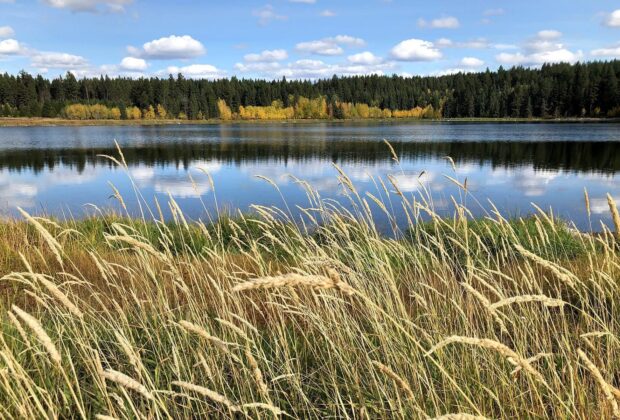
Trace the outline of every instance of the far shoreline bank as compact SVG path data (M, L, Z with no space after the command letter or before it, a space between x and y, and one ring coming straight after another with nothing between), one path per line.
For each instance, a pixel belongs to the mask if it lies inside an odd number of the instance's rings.
M353 123L443 123L528 123L620 123L620 118L496 118L453 118L431 119L407 118L389 119L385 118L369 119L296 119L274 120L222 120L218 119L198 120L183 120L175 119L153 120L77 120L54 118L14 118L0 118L0 127L41 127L72 126L76 127L89 126L158 126L181 125L207 125L230 124L297 124L330 123L340 124Z

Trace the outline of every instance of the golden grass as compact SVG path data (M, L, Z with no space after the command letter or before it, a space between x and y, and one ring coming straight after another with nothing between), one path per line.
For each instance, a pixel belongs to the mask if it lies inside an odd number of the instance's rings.
M308 186L312 217L325 223L309 231L275 209L256 207L257 214L211 226L185 220L175 202L176 222L133 220L54 222L24 214L25 221L0 222L0 317L0 417L111 418L431 418L454 419L512 418L607 418L618 415L620 364L620 257L614 235L576 235L548 214L531 220L508 221L498 216L480 223L467 218L467 210L461 206L453 219L439 219L427 198L386 189L373 197L360 195L343 171L339 173L352 211L323 200ZM400 201L409 221L407 232L397 231L397 239L380 236L373 221L371 206L386 212ZM421 215L429 215L430 224L421 223Z

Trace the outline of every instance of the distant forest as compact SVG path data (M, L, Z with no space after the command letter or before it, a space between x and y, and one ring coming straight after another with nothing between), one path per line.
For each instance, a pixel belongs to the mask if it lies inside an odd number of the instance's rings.
M304 80L260 80L232 78L216 80L192 80L179 75L166 78L112 78L106 77L77 79L70 73L52 80L22 72L17 75L0 74L0 117L57 117L77 119L212 119L363 118L395 118L399 117L436 118L476 117L483 118L507 118L620 117L620 61L568 64L549 64L536 69L519 67L474 73L419 77L385 76L370 75L366 76L338 77L316 81Z

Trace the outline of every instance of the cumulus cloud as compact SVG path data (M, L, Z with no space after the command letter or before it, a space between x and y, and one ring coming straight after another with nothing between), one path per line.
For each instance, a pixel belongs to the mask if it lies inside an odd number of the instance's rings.
M173 35L161 38L145 43L141 49L129 46L128 51L132 56L136 57L167 60L168 59L185 59L194 58L205 54L206 50L202 43L187 35L180 36Z
M618 44L618 45L610 47L605 48L601 48L590 51L592 55L597 57L601 57L620 58L620 44Z
M0 56L9 55L18 55L23 52L23 48L17 40L9 38L4 40L0 41Z
M258 22L261 26L265 26L275 20L286 20L288 16L278 14L275 10L272 5L268 4L261 8L257 9L252 12L253 15L258 18Z
M212 65L208 64L194 64L182 67L174 66L169 66L166 71L169 74L175 74L180 73L189 78L204 79L216 79L224 77L226 74L226 72Z
M127 71L135 71L140 72L145 71L148 67L148 63L144 59L132 57L126 57L121 60L120 68Z
M372 52L366 51L360 53L351 55L347 57L348 61L353 64L370 65L374 65L382 63L382 58L375 56Z
M285 60L289 57L287 51L282 49L278 49L274 50L265 50L260 53L245 54L244 59L244 63L236 63L234 67L237 70L243 72L268 73L272 73L282 68L280 62Z
M362 47L366 44L363 39L346 35L339 35L334 37L325 38L318 40L298 43L295 48L297 52L329 56L343 55L344 51L344 47Z
M469 67L480 67L484 65L484 61L475 57L464 57L460 62L462 66Z
M278 62L251 62L249 63L236 63L234 67L238 71L247 73L250 72L265 74L273 74L282 68L282 65Z
M325 55L329 56L340 55L344 53L344 49L340 46L332 42L327 41L323 40L317 40L315 41L303 42L296 44L296 50L300 52L321 55Z
M426 20L422 18L418 19L418 26L424 28L429 27L427 28L448 29L454 29L459 27L460 23L458 19L454 17L450 16L445 17L437 18L430 21L426 21Z
M502 64L513 65L523 65L528 66L541 65L545 63L549 63L566 62L573 63L582 58L583 54L581 51L574 52L569 50L560 42L561 32L554 30L541 30L523 45L522 51L514 53L503 52L496 56L496 60Z
M286 50L282 49L277 49L273 50L265 50L260 53L245 54L244 61L252 63L271 62L286 60L288 58L288 54Z
M432 42L414 38L412 39L404 40L392 48L391 55L394 59L402 61L431 61L439 59L442 57L442 53L435 46Z
M329 9L326 9L320 12L320 16L325 17L335 17L336 15L337 14L333 11Z
M604 25L610 27L620 27L620 9L617 9L608 14L603 22Z
M15 32L12 27L8 26L0 26L0 39L7 38L9 38L15 35Z
M31 59L31 66L38 69L43 72L44 72L51 68L68 70L83 69L88 66L88 61L82 56L59 52L36 52Z
M44 3L51 7L59 9L67 9L76 12L82 12L97 13L102 11L117 12L122 12L125 10L125 6L131 4L134 0L43 0Z

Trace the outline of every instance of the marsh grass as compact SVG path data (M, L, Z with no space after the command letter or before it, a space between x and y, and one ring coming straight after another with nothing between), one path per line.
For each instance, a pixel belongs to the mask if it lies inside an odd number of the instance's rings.
M62 221L31 217L0 223L0 418L195 418L199 417L302 418L607 418L618 414L620 363L620 259L615 236L609 228L597 235L577 233L569 224L539 211L525 219L507 220L495 213L482 220L472 220L458 203L454 218L439 218L427 196L410 196L386 187L381 200L359 194L344 172L339 173L348 207L324 199L305 183L311 208L303 225L279 209L256 207L254 215L224 216L208 223L188 221L175 209L173 222L162 222L158 216L130 219L122 215ZM390 237L382 236L374 224L373 209L383 212L399 204L411 222ZM467 182L452 174L467 196Z

